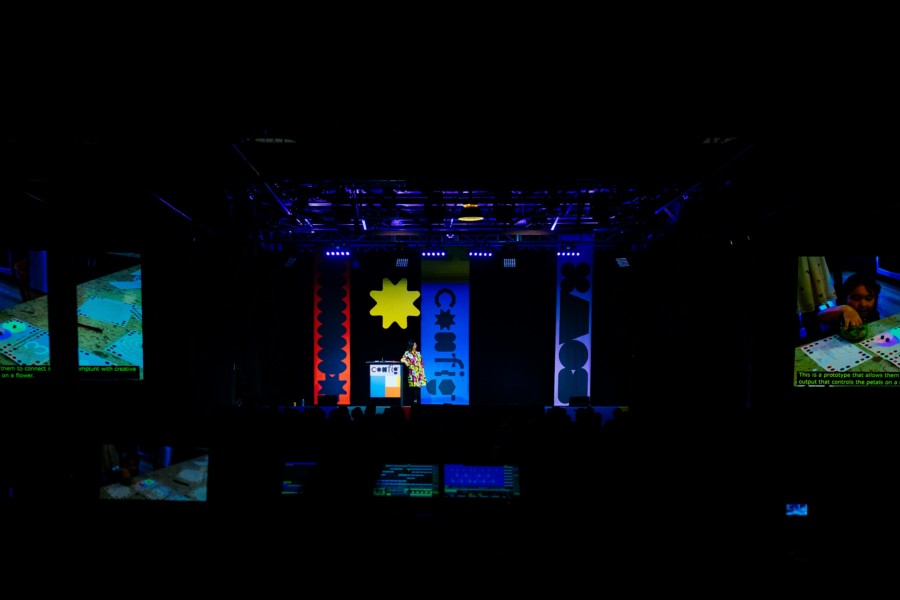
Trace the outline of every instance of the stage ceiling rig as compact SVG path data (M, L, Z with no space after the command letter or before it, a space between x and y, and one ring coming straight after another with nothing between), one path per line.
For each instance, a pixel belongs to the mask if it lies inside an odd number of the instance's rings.
M302 133L274 133L266 131L246 135L232 144L226 197L233 220L262 251L304 252L326 247L340 247L357 251L442 248L460 246L478 249L540 248L555 249L574 242L591 243L595 248L640 250L662 237L683 217L687 204L696 203L735 172L730 168L749 148L748 142L735 138L697 137L600 145L578 152L528 151L528 144L512 142L492 147L513 164L499 164L497 154L477 149L491 144L440 147L437 160L427 161L428 146L413 141L371 146L344 139L324 144L305 141ZM478 221L465 218L476 212Z

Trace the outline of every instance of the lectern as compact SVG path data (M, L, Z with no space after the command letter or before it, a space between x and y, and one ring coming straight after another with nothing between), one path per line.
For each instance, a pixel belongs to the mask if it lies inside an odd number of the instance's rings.
M367 363L369 368L369 398L370 404L379 405L398 406L403 404L404 391L403 380L403 365L398 361L371 361Z

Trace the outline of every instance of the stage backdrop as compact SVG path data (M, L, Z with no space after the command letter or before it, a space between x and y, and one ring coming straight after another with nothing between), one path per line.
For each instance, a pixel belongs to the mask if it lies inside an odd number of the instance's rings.
M335 394L340 404L380 403L369 397L370 362L399 361L410 339L418 343L425 362L428 385L421 395L423 404L460 405L550 405L574 395L589 395L590 303L590 259L562 261L564 272L558 270L556 253L546 250L526 251L515 257L515 266L504 266L503 257L469 258L467 248L447 248L447 258L431 259L412 253L374 251L349 259L317 259L315 266L313 357L314 396Z
M557 257L556 252L545 248L523 250L515 254L515 266L504 266L504 256L469 258L467 248L450 249L447 259L426 259L415 252L405 255L394 251L374 250L348 258L301 255L290 264L284 256L267 256L253 267L259 283L241 311L244 323L237 329L240 348L236 367L246 397L284 404L313 404L321 396L335 396L340 404L364 405L369 403L369 362L400 360L409 339L417 341L424 356L429 384L422 394L423 404L456 405L566 405L572 396L591 396L595 405L619 403L616 398L591 393L595 375L606 389L612 389L624 365L605 365L620 355L632 356L614 330L605 329L599 347L592 334L593 312L608 310L616 278L602 273L598 282L593 270L598 257L584 248L580 257ZM630 321L622 314L616 320Z

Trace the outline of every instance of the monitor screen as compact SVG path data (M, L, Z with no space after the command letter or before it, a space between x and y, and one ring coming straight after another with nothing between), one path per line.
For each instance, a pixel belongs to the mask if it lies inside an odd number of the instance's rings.
M308 495L311 481L318 466L317 461L298 461L288 460L283 463L282 468L282 474L280 486L280 494L283 496L302 497Z
M793 386L800 388L886 389L900 387L900 263L898 257L829 255L825 256L798 256L797 261L797 311L793 375Z
M443 497L448 498L501 499L511 499L518 498L521 494L519 472L519 467L515 465L493 465L450 463L444 465L443 480Z
M786 503L785 508L785 515L788 517L806 517L809 515L807 503Z
M143 315L141 254L133 252L103 252L76 256L75 274L77 279L76 291L77 307L78 373L81 378L87 380L140 380L144 378Z
M373 487L373 496L381 498L409 498L418 499L437 498L440 493L440 466L436 464L386 463L382 467Z
M99 499L104 500L137 500L207 502L209 449L190 445L180 445L165 443L140 443L132 441L127 443L102 443L100 454L100 480Z
M6 246L0 248L0 380L11 382L31 381L50 378L51 365L50 342L50 324L48 294L47 251Z

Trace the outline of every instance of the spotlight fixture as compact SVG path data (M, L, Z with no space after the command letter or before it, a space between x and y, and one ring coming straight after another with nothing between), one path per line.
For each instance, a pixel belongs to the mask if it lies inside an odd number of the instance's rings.
M350 253L349 249L344 248L340 246L336 246L325 250L325 256L332 257L349 257L351 253Z
M426 249L421 251L421 256L424 258L445 258L447 255L446 251L442 249Z
M468 222L475 222L483 220L484 216L478 204L463 204L463 207L459 214L458 219L459 221Z
M472 258L488 258L493 256L493 251L489 248L474 248L468 252L468 256Z
M578 257L581 253L574 247L570 245L566 245L557 251L557 256L566 257Z

